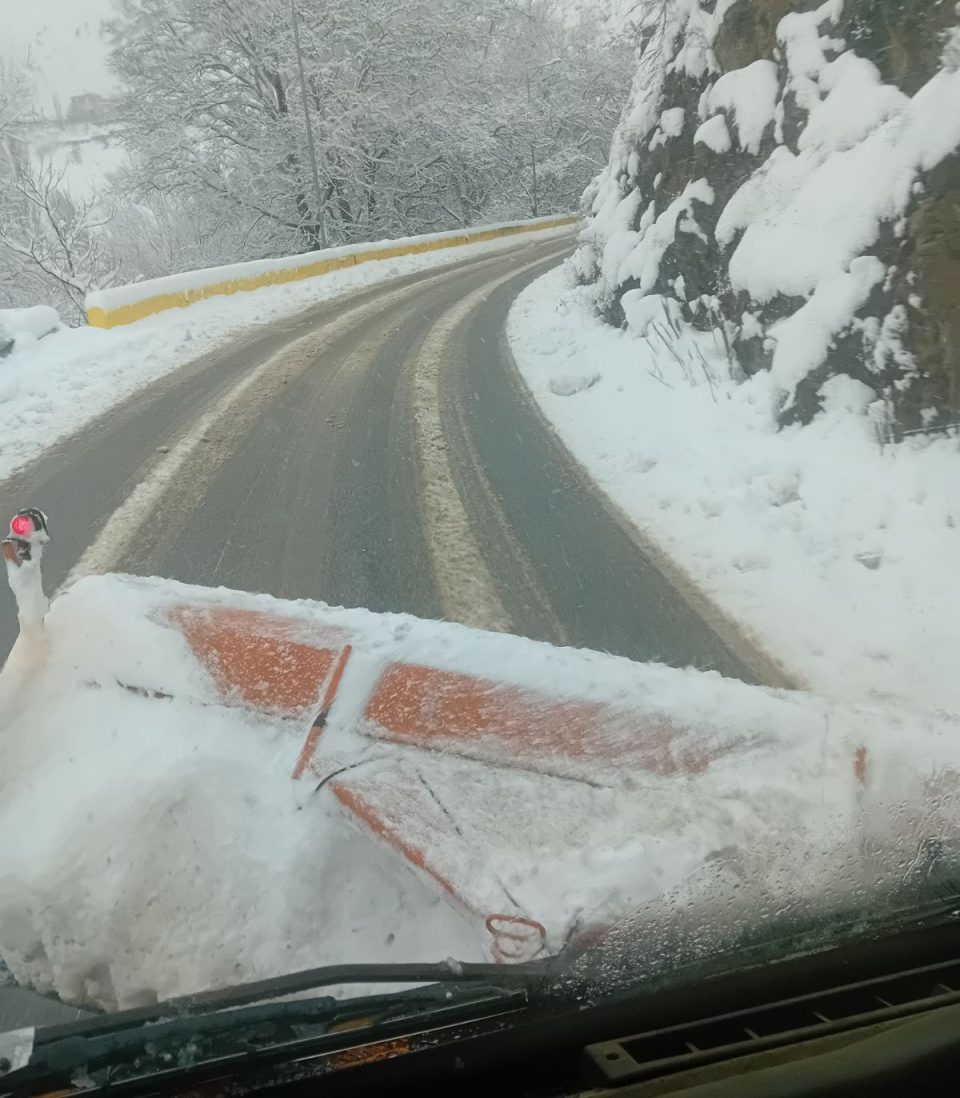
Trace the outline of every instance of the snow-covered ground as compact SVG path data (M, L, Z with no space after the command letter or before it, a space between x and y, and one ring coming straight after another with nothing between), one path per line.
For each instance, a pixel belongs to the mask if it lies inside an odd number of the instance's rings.
M0 361L0 479L6 477L51 444L158 377L243 332L377 282L517 246L516 236L491 241L374 262L298 282L198 302L185 309L171 310L129 325L108 330L85 328L63 330ZM566 229L524 235L521 239L529 242Z
M21 355L27 350L33 348L38 340L52 333L61 327L60 318L56 310L48 306L35 306L22 309L0 309L0 356Z
M639 335L641 316L632 316L633 330L616 330L595 317L591 287L577 287L571 263L539 279L522 293L510 314L509 335L517 364L534 396L571 451L640 530L675 560L711 598L811 689L837 699L895 699L914 707L960 713L960 682L955 669L960 598L954 575L960 552L960 454L956 438L916 436L898 444L881 444L874 422L864 412L875 396L865 385L841 376L826 383L826 410L809 425L777 429L778 378L764 371L744 382L733 382L720 338L684 332L673 337L659 298L642 299L656 325Z

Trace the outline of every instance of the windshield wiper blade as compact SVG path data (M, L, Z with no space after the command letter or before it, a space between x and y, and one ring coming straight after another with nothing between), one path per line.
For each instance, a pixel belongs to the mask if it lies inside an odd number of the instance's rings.
M519 986L499 987L468 980L464 982L438 982L404 991L338 1000L329 996L310 999L186 1013L111 1026L108 1019L94 1019L94 1028L82 1023L38 1032L29 1064L0 1078L0 1093L20 1093L81 1077L91 1086L114 1084L119 1081L147 1077L269 1054L273 1050L290 1051L340 1036L339 1027L348 1027L352 1039L382 1033L386 1027L411 1020L432 1024L521 1010L527 1006L527 992ZM394 969L430 966L389 966Z
M429 963L350 964L325 966L166 1000L155 1006L138 1008L47 1027L37 1031L36 1039L39 1044L73 1034L114 1031L150 1022L228 1009L335 986L374 984L487 984L493 987L531 990L541 984L549 970L545 962L509 965L445 961Z
M486 983L496 987L531 987L543 978L545 967L541 962L511 965L479 963L462 963L451 960L429 963L355 964L327 966L170 1000L161 1007L161 1013L171 1006L178 1010L213 1009L239 1005L326 987L355 984L379 984Z

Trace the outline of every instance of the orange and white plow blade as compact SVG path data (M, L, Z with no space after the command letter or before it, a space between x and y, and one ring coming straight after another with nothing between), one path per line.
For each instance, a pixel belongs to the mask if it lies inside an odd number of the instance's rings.
M598 934L598 919L578 906L538 907L510 879L532 873L548 878L548 893L561 894L572 856L586 869L591 846L599 840L595 819L604 796L633 782L637 797L661 800L674 782L686 789L720 760L747 765L754 749L770 750L772 742L761 722L691 722L651 704L576 696L578 662L572 651L563 681L564 697L522 684L524 650L544 647L519 638L488 635L431 622L430 630L468 632L488 645L503 646L508 682L399 657L407 642L379 649L377 662L352 657L370 647L372 614L349 625L323 621L322 610L312 622L258 610L181 603L164 609L158 619L183 633L195 659L205 668L224 703L297 722L304 735L291 775L327 785L353 824L394 851L412 870L485 931L491 956L503 962L524 960ZM865 748L849 755L851 784L865 780ZM348 729L352 739L346 751L343 734ZM345 683L350 698L340 700Z
M700 732L675 724L666 714L606 702L574 699L563 700L513 684L402 662L391 663L377 680L363 715L363 731L370 736L425 749L438 750L494 763L508 760L513 765L561 777L588 780L606 772L612 780L627 769L667 777L703 773L716 758L734 751L743 741L737 736L708 739Z
M395 853L403 864L473 921L491 956L503 961L523 960L585 938L669 889L724 843L760 840L772 826L830 816L853 821L863 790L868 789L890 743L942 745L956 743L953 727L930 719L845 707L808 695L764 690L708 673L667 668L441 623L122 576L84 578L55 601L46 622L48 689L95 691L107 714L112 690L134 691L152 705L170 703L171 720L185 720L192 707L227 706L269 729L285 772L337 801L350 823Z
M311 761L330 712L351 653L348 631L338 626L313 625L254 610L204 606L177 605L165 611L162 619L182 632L195 657L209 673L225 703L294 719L311 717L311 725L292 775L298 779Z
M227 608L179 605L167 611L165 620L183 633L195 656L210 673L225 701L248 708L293 715L313 709L331 686L334 673L344 663L349 649L347 631L335 626L307 627L264 612Z

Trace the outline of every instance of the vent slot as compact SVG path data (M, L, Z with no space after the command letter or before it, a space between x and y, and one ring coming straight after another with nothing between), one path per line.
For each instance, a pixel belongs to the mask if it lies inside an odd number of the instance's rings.
M911 1014L960 1000L960 959L945 963L758 1007L592 1045L585 1050L588 1065L607 1084L625 1083L667 1074L829 1034Z

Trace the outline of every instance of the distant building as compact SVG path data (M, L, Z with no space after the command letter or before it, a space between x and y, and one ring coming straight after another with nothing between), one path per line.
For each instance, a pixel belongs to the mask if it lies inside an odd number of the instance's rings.
M117 100L93 94L72 97L66 115L60 120L41 117L20 117L0 138L0 180L18 170L34 168L44 164L64 173L64 189L74 198L83 198L104 190L109 181L109 176L126 162L122 141L123 125L118 119L121 114Z
M91 92L71 97L65 120L68 124L97 123L111 122L116 117L117 105L115 100Z

